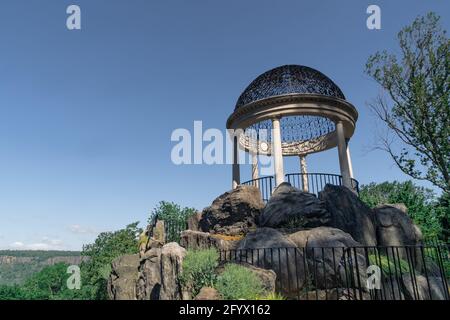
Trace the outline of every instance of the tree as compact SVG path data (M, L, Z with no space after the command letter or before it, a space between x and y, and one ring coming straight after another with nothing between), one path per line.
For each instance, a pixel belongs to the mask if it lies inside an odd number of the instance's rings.
M82 255L87 256L89 259L81 264L82 287L84 286L86 291L91 293L91 299L107 299L107 292L106 288L107 280L111 271L111 262L116 258L122 255L138 253L138 237L142 230L141 228L138 228L138 221L126 226L126 228L113 232L105 232L100 234L97 238L94 243L83 246Z
M171 223L182 223L186 222L187 218L192 215L196 213L196 209L186 207L182 208L180 205L173 203L175 202L160 201L157 207L153 209L147 222L151 225L153 224L156 217L161 220Z
M22 288L20 286L16 285L10 286L4 285L0 285L0 301L5 300L22 300L26 299L26 294Z
M450 133L449 76L450 64L449 39L440 25L438 16L432 12L423 17L419 17L410 25L401 30L398 35L400 50L400 55L391 54L386 51L379 52L369 57L366 66L366 73L378 82L387 94L387 98L380 95L370 106L388 130L386 136L381 138L380 148L388 152L398 167L405 173L415 179L427 180L448 194L450 193Z
M362 186L360 192L360 199L365 202L368 206L373 207L384 204L403 203L408 209L408 214L421 229L424 237L430 239L439 238L444 241L448 241L448 223L449 221L448 206L444 203L442 198L437 198L435 194L430 190L413 184L412 181L400 182L395 181L393 182L384 182L379 184L373 183Z

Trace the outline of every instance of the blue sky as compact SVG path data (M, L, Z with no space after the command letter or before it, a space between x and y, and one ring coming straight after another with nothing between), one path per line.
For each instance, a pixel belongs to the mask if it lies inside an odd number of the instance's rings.
M362 183L407 179L383 152L370 150L375 139L376 123L366 104L380 92L378 86L362 72L369 55L380 49L397 50L396 33L420 14L433 10L441 15L444 27L448 30L450 6L449 1L269 1L265 0L191 1L171 1L1 0L0 9L0 248L80 249L82 244L92 241L98 232L118 229L133 221L145 222L149 212L161 199L201 209L230 187L231 167L226 165L208 165L175 166L170 160L171 132L177 128L192 129L194 120L202 120L205 128L225 128L225 122L242 90L260 73L282 64L302 64L318 69L335 81L358 110L360 115L351 147L355 177ZM337 150L331 150L311 157L308 164L309 171L338 172ZM82 31L69 31L66 27L66 7L71 4L80 5L82 12ZM382 29L373 31L366 29L366 8L371 4L380 5L382 12ZM298 161L289 158L285 163L286 171L297 172ZM242 167L243 180L250 175L250 167Z

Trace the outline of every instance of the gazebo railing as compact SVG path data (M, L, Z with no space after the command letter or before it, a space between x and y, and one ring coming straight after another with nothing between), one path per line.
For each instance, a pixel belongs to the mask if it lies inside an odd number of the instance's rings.
M254 186L259 188L262 196L263 201L266 202L268 201L271 195L275 185L273 176L267 176L247 181L241 184L244 185L249 185Z
M326 184L329 184L339 186L343 186L342 176L337 174L317 173L293 173L285 175L286 181L295 187L308 192L318 195L319 192L323 190ZM351 179L353 189L359 194L359 183L356 179Z
M323 190L326 184L329 184L339 186L343 185L341 175L321 173L292 173L285 175L285 181L289 183L293 186L300 189L314 194L318 196L318 193ZM272 176L267 176L254 179L242 183L242 185L250 185L258 187L260 190L263 199L266 203L269 199L275 186L274 177ZM356 179L351 179L353 188L359 195L359 183Z

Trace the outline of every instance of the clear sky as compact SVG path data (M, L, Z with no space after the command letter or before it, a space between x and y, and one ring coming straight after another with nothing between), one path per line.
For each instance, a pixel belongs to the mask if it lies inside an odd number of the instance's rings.
M383 152L370 150L375 138L376 124L366 104L380 92L376 84L362 73L369 55L380 49L397 50L396 33L420 14L433 10L441 15L444 27L449 30L450 1L371 1L229 0L225 1L195 0L188 1L100 0L1 0L0 9L0 248L80 249L82 244L92 241L99 231L116 230L134 221L145 222L151 209L161 200L174 201L182 205L201 209L231 186L231 167L227 165L173 165L170 158L172 131L177 128L192 129L194 120L202 120L205 128L223 129L240 93L259 74L281 64L302 64L318 69L335 81L358 110L360 115L351 147L355 177L362 183L407 179ZM337 173L339 168L336 149L309 157L309 171ZM82 30L70 31L66 28L66 9L71 3L81 6ZM366 9L371 3L381 6L382 30L368 30L366 26ZM290 159L285 162L286 172L297 172L298 162ZM241 168L243 179L250 177L250 167Z

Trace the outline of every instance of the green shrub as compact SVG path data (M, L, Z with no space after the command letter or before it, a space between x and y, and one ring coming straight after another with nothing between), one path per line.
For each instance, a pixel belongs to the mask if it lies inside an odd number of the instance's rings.
M382 272L387 275L391 274L395 274L395 272L399 273L401 270L401 273L406 273L410 272L408 262L402 259L395 259L395 264L392 257L388 259L386 255L376 254L369 254L368 256L370 264L379 266Z
M255 296L254 300L285 300L287 299L280 294L278 293L268 293L270 294L262 295Z
M255 297L264 296L265 294L262 283L256 274L244 267L236 264L227 264L222 274L217 277L216 288L225 300L248 299L255 299Z
M183 285L190 290L193 296L197 295L201 288L205 286L213 287L215 279L215 269L218 265L219 253L214 249L208 249L204 250L188 250L187 254L182 263L183 270L180 279Z

